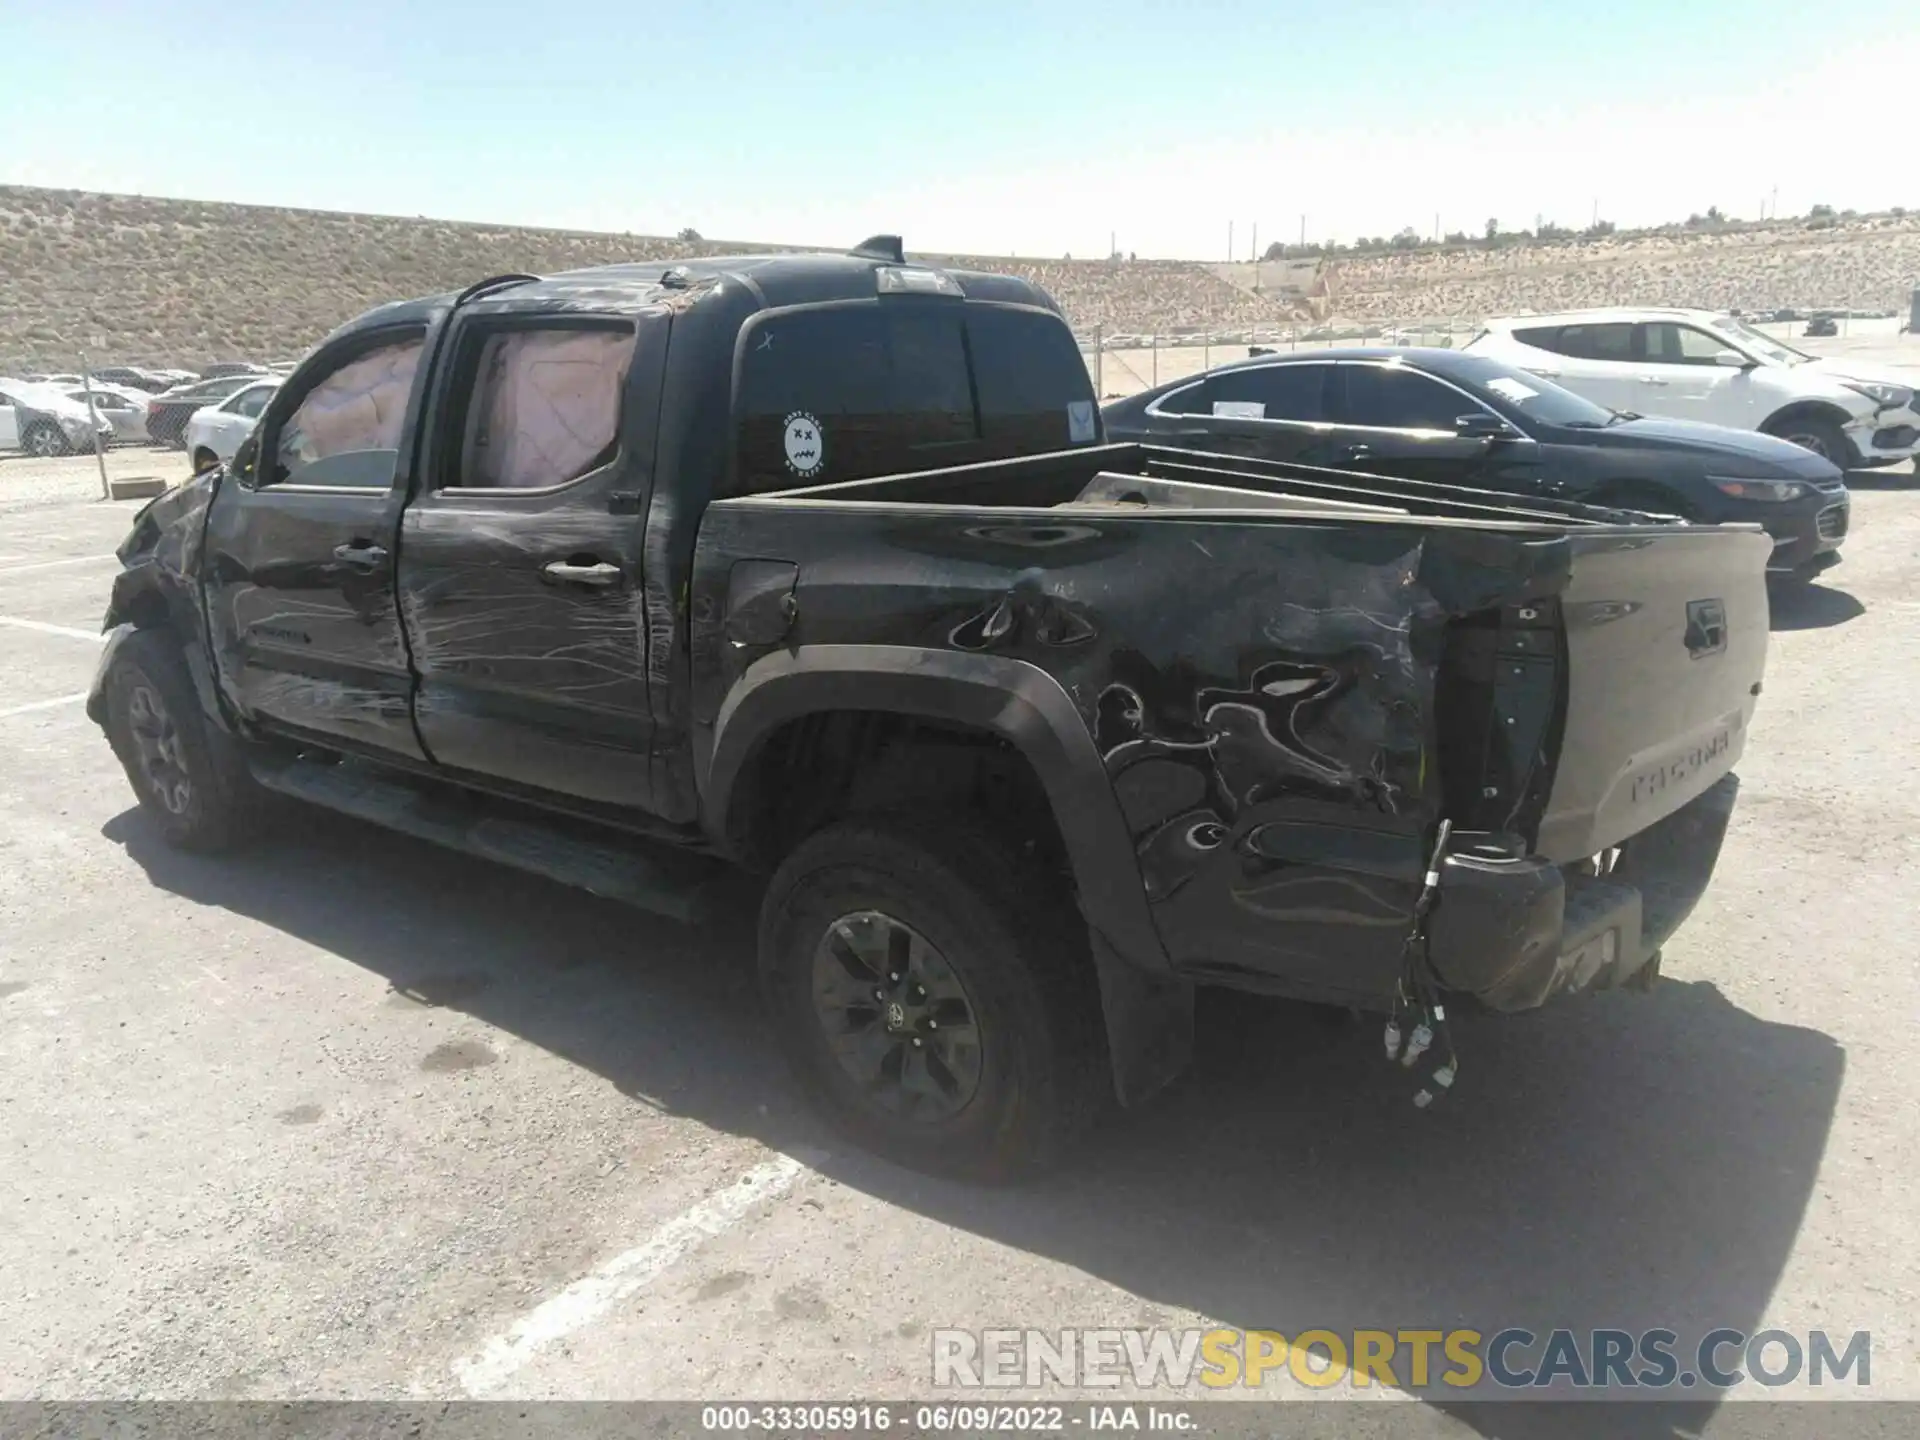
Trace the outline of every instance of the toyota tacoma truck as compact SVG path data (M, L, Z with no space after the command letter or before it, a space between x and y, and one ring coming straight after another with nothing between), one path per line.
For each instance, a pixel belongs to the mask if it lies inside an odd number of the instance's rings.
M90 709L156 827L181 847L241 844L267 801L290 796L686 919L728 866L766 875L757 951L773 1027L807 1093L858 1140L910 1164L994 1177L1046 1162L1103 1107L1135 1104L1182 1070L1192 1048L1194 987L1220 985L1429 1021L1451 1005L1521 1012L1562 994L1643 981L1708 882L1728 819L1767 644L1766 536L1406 479L1104 441L1086 368L1053 301L1021 280L908 263L892 236L847 252L615 266L542 278L520 275L373 311L326 338L279 388L236 456L150 504L123 545Z

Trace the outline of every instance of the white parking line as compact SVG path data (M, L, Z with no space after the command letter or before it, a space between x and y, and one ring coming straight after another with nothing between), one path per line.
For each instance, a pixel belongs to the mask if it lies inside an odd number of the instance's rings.
M0 720L34 712L52 709L87 699L87 692L79 692L74 694L29 703L0 710Z
M115 554L110 553L102 555L94 555L39 562L29 564L0 566L0 578L17 574L22 574L72 566L98 563L119 558Z
M713 1194L660 1226L642 1245L622 1253L531 1310L505 1332L490 1339L479 1353L455 1362L453 1372L469 1395L478 1398L495 1393L542 1349L582 1328L626 1297L643 1288L704 1241L727 1231L757 1206L786 1192L806 1169L798 1159L782 1156L753 1168L732 1185Z
M101 644L106 638L104 633L16 617L0 616L0 626L7 626L42 633L57 635L86 640Z

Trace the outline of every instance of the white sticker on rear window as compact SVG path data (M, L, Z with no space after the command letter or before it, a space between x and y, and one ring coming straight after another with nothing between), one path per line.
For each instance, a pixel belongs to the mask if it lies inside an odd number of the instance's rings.
M1519 380L1509 377L1497 377L1486 382L1486 387L1514 403L1520 403L1537 396L1539 392Z
M794 411L785 418L783 430L783 446L788 469L801 478L810 478L819 473L824 466L824 438L817 418L805 411Z
M1097 437L1095 407L1093 401L1075 401L1068 404L1067 411L1070 444L1075 444L1091 442Z
M1213 401L1212 406L1212 415L1222 418L1265 419L1265 402L1245 401Z

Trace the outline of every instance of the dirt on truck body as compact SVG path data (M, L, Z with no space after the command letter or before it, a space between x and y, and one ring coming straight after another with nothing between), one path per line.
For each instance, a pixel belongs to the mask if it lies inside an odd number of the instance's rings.
M1102 441L1087 373L1052 301L1018 280L912 266L881 236L847 255L779 256L512 278L374 312L325 341L283 387L234 461L151 505L126 543L91 709L168 838L203 847L232 842L272 794L303 799L686 918L722 863L767 873L759 957L774 1027L809 1093L862 1141L915 1165L995 1175L1047 1161L1107 1102L1135 1103L1180 1072L1191 1050L1193 987L1220 984L1377 1011L1451 1083L1446 1002L1521 1011L1558 994L1645 979L1711 876L1766 648L1765 536L1435 484Z

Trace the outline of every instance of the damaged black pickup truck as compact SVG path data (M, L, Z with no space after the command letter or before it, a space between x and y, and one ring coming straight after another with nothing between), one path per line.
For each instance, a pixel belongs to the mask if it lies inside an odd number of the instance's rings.
M850 251L518 276L372 312L326 339L282 386L236 459L155 501L124 544L91 704L153 822L181 846L235 843L269 795L292 796L685 918L723 864L767 873L758 955L776 1033L813 1099L863 1141L908 1163L992 1176L1042 1162L1107 1103L1134 1103L1180 1071L1191 1049L1193 986L1214 984L1390 1013L1422 1032L1451 1005L1522 1011L1558 994L1646 979L1711 875L1767 646L1766 539L1756 528L1691 526L1410 480L1102 442L1088 373L1053 302L1020 280L913 265L887 236Z

